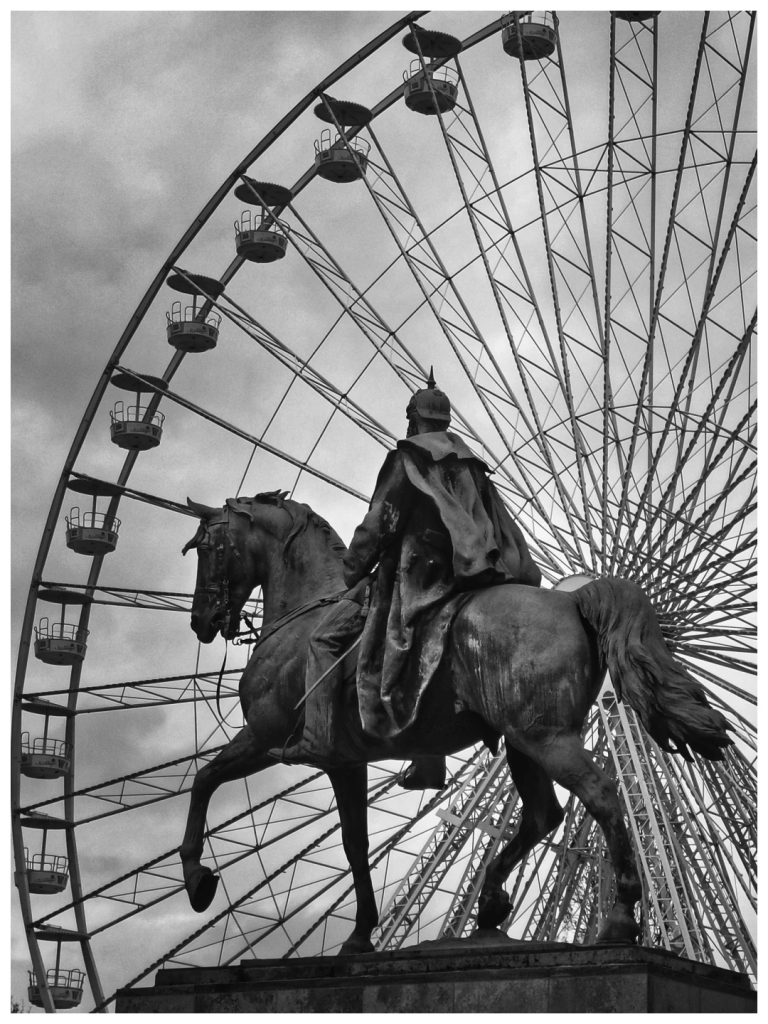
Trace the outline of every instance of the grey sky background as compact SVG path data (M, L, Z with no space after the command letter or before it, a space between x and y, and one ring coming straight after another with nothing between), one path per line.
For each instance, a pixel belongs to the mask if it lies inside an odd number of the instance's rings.
M137 303L165 257L220 182L282 114L352 52L396 18L388 13L130 11L126 12L17 12L12 16L13 442L12 638L15 648L32 567L55 482L99 373ZM90 750L79 764L108 760L101 777L161 758L136 738L147 730L146 717L131 734L121 763L121 726L111 723L89 738ZM149 613L139 613L140 624L117 625L115 632L129 631L127 642L114 635L102 662L110 678L137 678L135 671L157 674L158 658L130 667L118 656L147 641ZM175 581L134 573L135 584L190 591L194 581L194 565L177 554L194 527L191 519L175 523L171 542L181 570ZM120 829L109 829L83 846L85 876L98 856L115 875L129 844ZM123 457L108 441L108 401L103 402L93 430L100 442L103 476L115 475ZM17 921L13 947L13 992L25 996L28 953ZM148 333L158 352L148 371L160 373L173 351L165 342L163 304ZM272 179L289 183L312 162L312 134L306 134L306 150L296 152L295 169L270 168ZM59 557L60 580L82 580L85 562L67 552ZM204 502L221 500L236 489L233 478L219 490L204 488L205 471L191 492ZM141 962L142 954L120 940L112 954ZM160 660L177 672L190 659L167 653ZM170 489L177 500L186 498L184 466L178 466L179 486ZM226 257L197 269L218 275L230 259ZM227 243L233 250L231 221L238 212L229 202ZM65 669L51 669L57 685L64 685ZM31 686L51 685L44 669ZM177 633L192 640L187 623L178 622ZM54 545L63 546L63 523Z
M93 387L129 318L164 259L216 188L275 122L328 73L404 12L232 11L23 12L11 16L12 44L12 646L15 653L32 567L55 484ZM166 402L166 436L159 450L140 456L129 485L168 498L218 504L233 494L294 487L297 472L274 457L251 457L250 447ZM86 667L90 683L152 677L221 664L223 644L198 652L185 615L94 608ZM216 352L186 358L173 389L255 434L266 428L289 380L287 372L225 322ZM83 716L77 784L115 777L180 754L189 746L191 718L156 712ZM192 591L195 562L178 554L195 529L194 521L124 500L119 549L106 560L101 582L138 588ZM230 294L299 353L308 356L336 316L336 308L292 253L278 265L247 269L234 282ZM363 186L317 183L301 204L306 216L348 269L368 284L393 256L392 244L374 230ZM454 182L425 139L437 126L404 109L381 125L382 137L407 174L407 187L429 224L437 224ZM126 827L122 817L82 838L83 875L96 884L180 840L183 808L141 818L150 835ZM601 12L569 22L569 71L584 135L605 136L608 16ZM369 495L385 450L334 418L314 457L319 468ZM530 160L524 116L491 72L476 85L492 145L510 174ZM307 112L249 173L290 187L310 165L322 125ZM267 438L299 458L307 458L325 426L326 411L307 391L296 388L281 407ZM184 268L218 277L234 256L233 220L244 207L230 196L181 261ZM400 82L411 56L395 41L331 93L372 106ZM164 288L130 346L123 363L136 371L161 375L173 352L165 339L165 313L175 295ZM676 51L665 50L666 115L674 122L687 101L689 57L696 44L683 15L668 15ZM98 410L77 468L109 480L117 478L124 456L109 440L109 407L123 395L111 387ZM326 516L348 541L365 504L303 474L294 493ZM364 376L355 395L395 436L402 435L407 390L393 379L383 390L374 374ZM100 947L109 980L124 981L151 956L135 923ZM342 385L362 370L363 353L351 329L337 327L317 364ZM62 521L44 575L49 582L84 582L89 562L64 549ZM464 37L499 15L451 11L427 15L422 24ZM411 282L396 278L372 293L379 309L396 321L401 302L412 301ZM28 955L14 902L13 992L25 995ZM67 672L30 661L29 691L66 685ZM153 920L153 930L192 929L199 919L180 904ZM429 365L432 338L418 317L406 330L420 359ZM460 263L466 237L447 236L445 258ZM457 368L447 361L436 369L440 381L460 387ZM496 40L487 67L504 70L506 58ZM467 401L482 434L484 416ZM215 816L223 818L228 798L221 795ZM533 267L546 283L546 267ZM521 194L521 208L535 197Z
M398 16L396 12L129 12L16 12L12 17L13 463L12 642L15 650L31 571L53 489L97 377L140 298L167 254L218 185L279 117L334 68ZM185 617L98 609L92 617L86 679L134 679L193 669L195 645ZM78 742L78 785L155 764L188 746L193 723L178 731L160 715L141 714L117 723L112 714L85 719ZM191 591L195 565L177 554L194 529L193 521L174 517L170 524L144 506L120 510L124 525L115 561L106 563L102 582ZM215 504L236 491L249 451L235 442L233 462L222 474L220 437L176 409L167 411L166 437L188 433L193 440L166 464L134 473L132 485L182 501L188 495ZM240 350L219 382L193 362L175 378L179 389L248 429L258 429L274 399L265 361L244 378ZM120 819L79 841L85 885L110 877L145 858L154 838L130 833ZM306 128L271 151L257 176L291 185L310 164L321 124L305 114ZM145 372L161 374L173 351L166 343L164 311L171 303L160 298L131 346L126 364ZM78 466L95 475L114 480L124 457L108 440L108 408L121 394L114 392L102 401ZM184 266L218 276L234 255L232 221L243 206L229 199L212 249L185 257ZM107 986L148 961L135 925L102 948ZM270 329L312 327L312 308L297 308L295 294L272 273ZM83 582L88 562L64 549L62 521L45 572L48 580ZM398 82L409 58L404 50L386 84L369 68L360 76L361 102L373 103ZM30 660L27 691L66 685L67 672ZM17 920L13 948L13 992L24 995L29 954ZM242 493L291 486L295 474L273 464ZM334 210L332 186L317 206L341 235L346 231L344 204ZM175 811L173 826L154 815L165 846L179 840L183 809ZM377 451L356 487L366 494L375 478ZM359 501L346 511L345 533L348 537L363 508ZM391 409L390 429L399 431L405 392ZM455 15L450 19L457 34L477 16ZM244 285L240 300L253 309L253 285ZM309 411L299 407L288 418L284 430L289 437L296 416ZM50 795L44 784L32 783L30 793ZM154 557L160 554L169 568L158 572ZM199 920L183 909L189 931ZM49 852L65 852L52 841Z
M33 561L49 495L102 365L158 266L218 184L263 133L317 81L395 16L387 14L279 13L136 12L24 13L13 16L13 290L14 490L14 582L24 587Z

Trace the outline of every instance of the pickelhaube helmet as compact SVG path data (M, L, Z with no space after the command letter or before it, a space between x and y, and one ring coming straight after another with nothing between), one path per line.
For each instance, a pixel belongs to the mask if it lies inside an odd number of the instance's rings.
M413 394L406 408L406 416L410 417L414 412L426 420L441 421L447 425L451 418L451 406L448 397L436 387L432 367L430 373L426 389L419 390Z

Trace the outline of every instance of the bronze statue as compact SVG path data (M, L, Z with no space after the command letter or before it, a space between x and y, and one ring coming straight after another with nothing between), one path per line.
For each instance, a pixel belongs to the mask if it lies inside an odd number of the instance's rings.
M427 388L414 393L406 409L408 434L387 457L379 475L370 508L344 556L344 581L351 591L330 609L310 638L303 740L274 754L284 760L323 765L338 762L340 753L335 710L344 664L334 664L362 631L362 641L357 667L357 690L363 729L374 738L391 738L414 722L421 698L442 658L453 619L466 594L481 587L504 583L540 585L541 573L534 564L523 535L510 516L484 465L457 435L448 432L451 415L449 398L437 389L431 370ZM441 788L445 778L445 758L423 758L412 765L401 783L407 788ZM370 601L362 608L368 588Z
M523 805L520 829L487 869L479 903L478 926L496 927L507 917L510 904L502 885L516 864L562 821L563 813L553 788L553 779L576 794L602 828L616 876L616 900L600 934L600 941L633 942L640 932L633 914L642 889L615 786L584 750L579 733L608 668L619 699L628 701L659 746L689 757L688 746L705 758L720 760L729 742L725 717L709 706L701 688L669 654L651 605L639 586L607 577L569 593L511 584L462 592L450 627L449 654L437 663L429 685L400 704L392 699L394 729L387 726L375 737L363 730L356 686L341 686L337 700L343 763L325 768L334 790L357 899L356 924L341 953L370 952L377 911L367 859L367 761L442 757L483 741L493 749L503 736L511 774ZM181 854L186 888L194 910L204 911L214 899L218 879L202 862L207 804L223 782L249 776L276 763L269 750L281 749L297 730L306 687L306 655L310 638L330 605L348 592L343 573L345 549L336 532L309 508L277 492L230 500L220 509L189 503L202 522L186 549L198 550L198 572L191 624L201 642L210 643L218 633L230 638L237 634L241 610L254 587L261 584L264 604L262 633L241 679L240 694L246 726L195 778Z

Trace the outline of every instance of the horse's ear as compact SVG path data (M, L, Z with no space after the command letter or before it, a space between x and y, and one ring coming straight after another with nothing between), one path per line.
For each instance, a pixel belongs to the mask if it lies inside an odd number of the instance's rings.
M219 514L219 509L207 506L193 501L188 497L187 500L187 504L191 511L195 513L199 518L205 521L210 520Z
M198 547L204 536L205 532L203 525L201 523L195 535L183 548L181 552L183 556L190 550Z

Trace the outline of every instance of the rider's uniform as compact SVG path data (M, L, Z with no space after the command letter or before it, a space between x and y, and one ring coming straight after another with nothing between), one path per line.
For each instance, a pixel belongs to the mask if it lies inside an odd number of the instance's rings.
M382 466L369 511L356 531L344 560L346 584L352 587L379 565L361 643L357 676L361 718L365 731L380 738L392 737L413 722L421 697L440 660L457 604L450 599L469 590L504 582L540 586L541 573L533 561L524 538L489 478L489 469L455 434L440 429L401 440Z
M331 668L362 631L357 678L358 698L363 727L370 735L383 739L395 736L414 720L422 695L441 658L460 595L480 587L504 583L540 585L541 576L522 535L489 477L489 469L457 436L440 427L450 425L450 402L437 388L431 375L427 389L414 393L405 414L436 423L436 428L401 440L382 466L368 513L356 531L344 560L345 582L356 590L334 604L313 633L309 649L304 737L282 752L283 759L324 764L353 759L343 748L345 737L336 730L345 662ZM376 566L378 570L371 586L367 619L361 605L362 583Z

